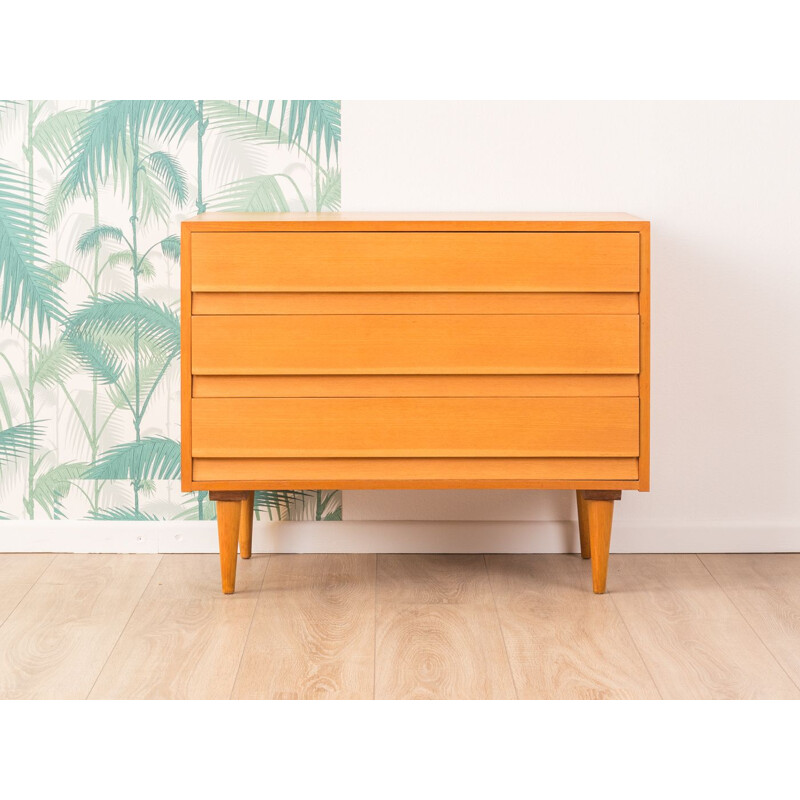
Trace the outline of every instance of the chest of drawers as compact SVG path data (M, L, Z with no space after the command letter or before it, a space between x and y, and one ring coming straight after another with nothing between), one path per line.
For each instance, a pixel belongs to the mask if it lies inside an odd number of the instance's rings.
M605 591L613 505L624 489L646 491L649 487L649 223L625 214L505 215L501 216L249 215L203 214L182 224L182 484L184 491L209 490L217 505L223 592L234 591L237 552L250 557L254 489L413 488L513 488L576 490L582 556L591 557L594 591Z

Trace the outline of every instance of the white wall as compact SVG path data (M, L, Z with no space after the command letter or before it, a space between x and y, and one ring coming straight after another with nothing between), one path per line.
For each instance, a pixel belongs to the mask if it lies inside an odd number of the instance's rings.
M800 542L800 261L800 102L397 102L344 102L344 211L626 211L652 220L652 492L625 494L615 519L622 528L743 532L751 545ZM563 492L347 492L344 498L344 519L562 520L575 518L570 494Z
M342 160L345 211L470 211L607 210L631 212L652 221L652 491L648 494L626 493L615 514L612 550L619 552L800 550L800 102L344 102ZM567 492L347 492L344 498L344 522L258 522L254 531L254 552L574 551L578 545L572 496ZM0 525L0 550L179 552L216 551L215 523L78 523L14 522Z

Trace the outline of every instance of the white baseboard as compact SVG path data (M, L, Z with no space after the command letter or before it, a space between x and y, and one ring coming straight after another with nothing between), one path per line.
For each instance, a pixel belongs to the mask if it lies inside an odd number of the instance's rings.
M562 553L579 551L577 527L574 521L432 521L346 521L334 522L293 521L289 522L255 522L252 552L262 553L393 552L427 552ZM76 520L35 521L0 521L0 552L187 553L217 552L216 524L212 521L150 522L92 522ZM718 524L687 525L653 524L635 525L620 523L613 526L612 553L751 552L800 552L800 525Z

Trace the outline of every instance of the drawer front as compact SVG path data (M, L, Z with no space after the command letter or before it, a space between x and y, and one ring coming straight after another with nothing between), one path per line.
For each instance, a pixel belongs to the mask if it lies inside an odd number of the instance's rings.
M196 375L421 374L637 374L639 366L639 318L635 315L386 315L348 315L201 316L192 318L192 373Z
M195 292L278 292L309 291L356 292L532 292L637 292L639 287L639 234L634 232L581 233L429 233L327 232L323 233L193 232L191 236L191 289Z
M373 398L197 398L191 400L193 458L471 457L635 457L639 451L639 400L631 397L544 397L540 398L494 397L456 398L385 397Z

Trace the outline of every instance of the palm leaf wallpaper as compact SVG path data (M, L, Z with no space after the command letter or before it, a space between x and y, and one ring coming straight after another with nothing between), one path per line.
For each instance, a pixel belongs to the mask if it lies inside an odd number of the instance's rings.
M337 211L340 205L341 179L338 163L341 126L340 101L125 101L0 101L0 518L83 518L103 520L210 519L216 513L205 492L180 493L179 269L181 220L202 211ZM255 514L266 519L341 519L341 492L257 492Z

